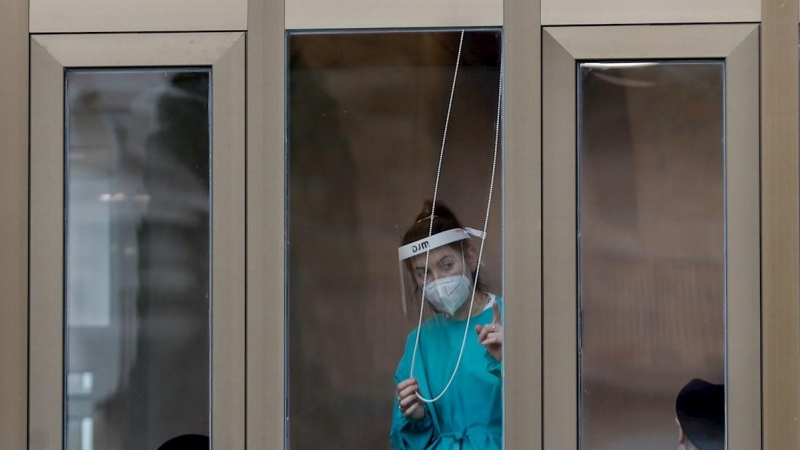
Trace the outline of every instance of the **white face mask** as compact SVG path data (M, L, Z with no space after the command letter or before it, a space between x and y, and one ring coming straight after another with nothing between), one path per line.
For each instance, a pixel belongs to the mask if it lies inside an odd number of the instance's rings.
M437 310L442 311L452 315L465 303L470 294L471 279L464 274L460 274L435 280L427 285L425 292L425 297Z

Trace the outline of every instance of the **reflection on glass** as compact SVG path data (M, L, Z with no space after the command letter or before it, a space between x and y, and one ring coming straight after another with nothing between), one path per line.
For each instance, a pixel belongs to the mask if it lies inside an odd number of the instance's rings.
M395 376L409 333L417 327L420 293L410 297L404 314L398 277L398 248L407 229L413 225L425 199L431 199L459 41L458 32L406 32L323 35L291 35L289 41L289 268L289 436L291 449L347 448L352 449L389 448L393 418L399 410L395 403ZM490 181L498 96L500 36L497 31L466 32L451 116L438 199L452 209L463 225L482 229ZM499 168L480 278L488 292L502 295ZM456 384L473 374L485 385L499 387L499 379L487 371L485 352L470 329L468 345ZM457 342L437 341L437 345L449 344L440 367L426 366L447 376L458 355L465 323L460 323ZM436 406L443 416L453 417L463 386L449 390ZM482 403L482 411L499 425L501 410L499 390L480 394L491 400ZM443 431L450 443L458 433L476 433L466 420L450 420ZM437 395L444 383L437 378L427 394ZM424 353L433 343L423 334L420 347ZM492 318L491 307L471 325ZM415 371L423 372L425 355L419 357ZM468 242L476 252L480 241L475 237ZM480 296L476 303L482 308L487 296ZM461 267L470 264L468 251ZM467 449L469 439L458 439ZM499 436L499 429L491 429L492 436Z
M610 449L677 448L676 399L681 388L695 377L721 384L724 380L724 231L723 62L692 62L603 64L586 62L579 67L579 216L579 278L581 318L580 399L581 449L588 450Z
M209 435L210 291L210 209L209 72L205 70L71 70L67 72L66 247L66 446L67 450L156 449L174 435L189 433Z

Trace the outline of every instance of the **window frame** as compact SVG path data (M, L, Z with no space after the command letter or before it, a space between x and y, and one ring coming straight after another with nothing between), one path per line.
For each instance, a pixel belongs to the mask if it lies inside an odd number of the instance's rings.
M577 83L576 66L579 62L597 60L725 59L725 192L725 341L728 450L761 449L761 398L759 198L759 26L754 24L735 25L688 25L543 28L543 130L544 324L544 420L546 448L579 448L578 374L577 229L562 224L577 224Z
M30 215L35 218L30 227L30 278L30 325L29 348L30 364L29 417L29 446L43 450L60 450L64 441L64 386L65 228L64 223L65 161L65 76L67 68L148 67L185 67L210 66L212 87L211 198L212 309L211 316L211 437L214 448L244 448L245 380L245 277L244 182L245 130L244 125L245 103L245 33L228 33L48 35L36 35L31 38L31 124L30 151Z
M254 448L287 448L286 424L288 420L286 333L287 294L285 233L286 213L285 83L286 79L285 41L287 32L319 28L342 30L356 28L469 28L478 25L502 25L504 37L503 158L503 290L505 298L520 298L517 302L506 302L504 317L504 447L541 449L541 240L536 230L541 230L541 200L539 179L541 172L540 83L540 0L508 0L481 5L476 1L454 9L440 2L433 6L435 14L425 9L414 10L414 1L402 1L397 5L409 14L392 17L376 17L373 9L351 18L343 10L319 23L319 13L301 9L308 16L293 22L292 10L303 4L301 0L250 2L248 30L248 275L247 303L248 343L271 342L267 347L248 345L247 379L260 381L248 384L247 421L259 426L247 426L248 444ZM484 16L487 8L493 8L490 21ZM500 9L503 22L496 23Z

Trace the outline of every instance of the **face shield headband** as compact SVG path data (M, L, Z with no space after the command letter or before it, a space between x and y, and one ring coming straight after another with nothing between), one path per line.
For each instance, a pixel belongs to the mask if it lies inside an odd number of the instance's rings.
M461 240L470 239L471 235L485 240L485 232L468 227L447 230L425 238L421 239L400 247L398 251L399 268L401 287L401 296L404 314L407 312L406 287L404 273L403 261L435 249Z

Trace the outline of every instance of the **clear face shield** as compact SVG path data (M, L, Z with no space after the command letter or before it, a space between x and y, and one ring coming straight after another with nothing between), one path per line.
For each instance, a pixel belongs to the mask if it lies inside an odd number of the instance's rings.
M404 312L407 316L410 299L418 298L421 308L423 291L426 300L435 311L452 315L469 300L472 293L472 273L467 252L469 247L465 241L472 236L483 238L484 233L472 228L467 227L447 230L400 247L398 251L401 297ZM425 275L426 257L428 273ZM461 245L450 245L459 241Z

